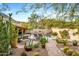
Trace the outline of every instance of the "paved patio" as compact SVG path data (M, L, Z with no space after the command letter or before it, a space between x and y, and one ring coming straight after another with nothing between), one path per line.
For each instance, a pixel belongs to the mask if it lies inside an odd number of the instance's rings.
M64 56L64 54L58 49L56 45L56 41L54 40L48 40L48 43L46 44L46 48L48 52L48 55L51 56Z

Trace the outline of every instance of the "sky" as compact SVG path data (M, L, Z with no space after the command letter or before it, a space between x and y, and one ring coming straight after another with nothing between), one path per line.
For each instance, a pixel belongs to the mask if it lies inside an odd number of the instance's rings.
M18 10L22 10L21 9L25 4L26 3L3 3L9 6L10 10L6 11L1 11L7 15L10 13L14 14L12 16L12 17L14 20L19 21L25 22L28 21L28 17L31 15L32 11L33 10L29 10L29 12L24 13L20 13L16 14L16 13ZM50 8L45 15L46 16L51 14L51 8ZM43 11L41 8L39 12L36 12L41 15L41 14ZM25 8L27 8L31 7L29 5ZM0 7L2 5L0 2ZM30 5L32 4L30 3L29 3ZM54 15L53 12L52 14ZM49 4L48 3L48 5L49 5ZM41 12L41 13L40 14L40 12Z

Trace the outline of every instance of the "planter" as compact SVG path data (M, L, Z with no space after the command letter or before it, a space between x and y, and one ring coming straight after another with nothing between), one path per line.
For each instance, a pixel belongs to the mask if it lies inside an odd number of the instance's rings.
M43 47L41 48L45 48L45 44L40 45Z
M23 48L26 50L24 51L32 51L32 48L28 47Z
M17 48L17 39L13 39L15 40L11 40L10 45L11 43L11 48Z

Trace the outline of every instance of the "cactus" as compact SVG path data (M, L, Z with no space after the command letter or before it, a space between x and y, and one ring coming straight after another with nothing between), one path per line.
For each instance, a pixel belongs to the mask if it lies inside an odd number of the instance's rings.
M11 41L17 37L17 30L14 29L16 28L12 25L11 20L12 13L10 14L9 15L9 20L8 21L4 20L4 19L3 15L0 19L0 53L8 53L9 52L9 48L10 42ZM5 22L4 23L4 21L5 21Z

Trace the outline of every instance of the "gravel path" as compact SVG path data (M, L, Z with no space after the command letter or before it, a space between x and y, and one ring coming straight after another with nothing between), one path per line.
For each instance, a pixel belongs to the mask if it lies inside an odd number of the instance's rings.
M56 45L56 41L54 40L49 40L47 44L46 43L46 48L48 52L48 55L51 56L63 56L63 53L58 49Z

